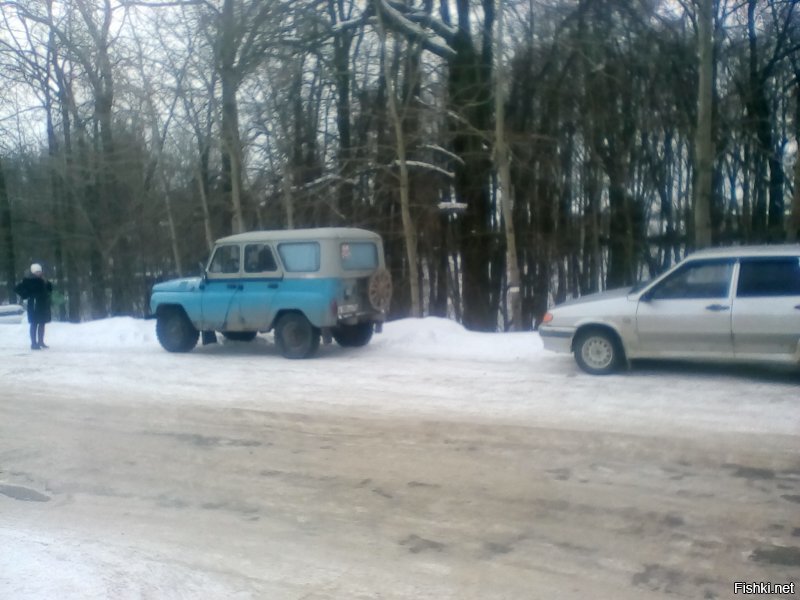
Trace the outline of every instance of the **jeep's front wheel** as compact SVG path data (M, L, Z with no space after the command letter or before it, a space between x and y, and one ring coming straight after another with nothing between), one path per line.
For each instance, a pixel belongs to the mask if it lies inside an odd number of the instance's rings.
M342 325L335 328L332 332L333 337L340 346L345 347L360 347L368 344L372 337L374 328L372 322L367 322L354 325Z
M280 317L275 327L275 341L284 358L297 359L307 358L313 355L319 347L320 339L320 331L312 325L304 315L297 313L288 313Z
M188 352L194 348L199 338L199 332L192 324L181 308L170 307L159 311L157 318L156 329L157 338L164 349L170 352Z

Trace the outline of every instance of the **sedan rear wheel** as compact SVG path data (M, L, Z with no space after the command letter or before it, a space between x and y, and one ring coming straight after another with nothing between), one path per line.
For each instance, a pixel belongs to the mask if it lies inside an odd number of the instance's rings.
M574 351L576 361L581 368L588 373L598 375L603 375L612 373L618 369L621 359L622 353L618 342L613 334L600 330L591 330L579 335L575 342Z

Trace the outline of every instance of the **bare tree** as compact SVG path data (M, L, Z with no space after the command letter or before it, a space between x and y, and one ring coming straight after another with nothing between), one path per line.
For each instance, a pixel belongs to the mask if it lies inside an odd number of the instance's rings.
M521 283L513 216L511 178L509 162L509 150L505 135L506 70L503 64L504 56L504 34L503 27L504 19L503 0L498 0L496 29L495 104L495 138L494 159L500 184L501 196L500 201L502 209L506 242L506 255L509 301L511 309L511 330L518 330L522 329Z
M2 257L2 262L0 265L0 273L4 281L6 292L6 296L9 301L15 299L15 294L14 290L16 277L15 268L15 248L11 218L11 213L9 200L5 182L2 160L0 157L0 257Z
M401 214L408 266L411 301L411 317L421 317L416 232L411 217L409 195L409 179L403 123L403 119L399 109L390 65L386 50L387 46L387 38L383 14L382 0L375 0L379 36L382 44L383 52L381 59L387 92L387 99L390 117L394 127L397 158L399 170L399 190Z
M714 147L712 129L713 73L713 44L714 0L696 0L696 7L698 58L698 88L697 121L695 139L695 154L694 219L694 244L697 249L711 245L711 216L712 174L714 155Z

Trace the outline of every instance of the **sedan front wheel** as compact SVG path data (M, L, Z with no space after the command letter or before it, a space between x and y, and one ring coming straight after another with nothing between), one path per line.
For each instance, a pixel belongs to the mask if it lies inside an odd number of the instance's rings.
M618 369L622 359L622 352L618 341L614 335L608 332L594 329L580 334L575 340L574 352L576 362L585 372L595 375L604 375L612 373Z

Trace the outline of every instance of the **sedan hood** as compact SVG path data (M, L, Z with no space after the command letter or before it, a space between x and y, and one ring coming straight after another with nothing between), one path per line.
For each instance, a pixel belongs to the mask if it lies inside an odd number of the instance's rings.
M196 289L201 281L201 277L192 277L190 278L183 278L171 280L164 282L155 284L153 287L153 292L165 292L188 291L192 291Z
M572 299L558 305L556 308L571 306L592 302L607 300L626 296L630 293L632 288L628 286L629 287L617 288L587 295Z

